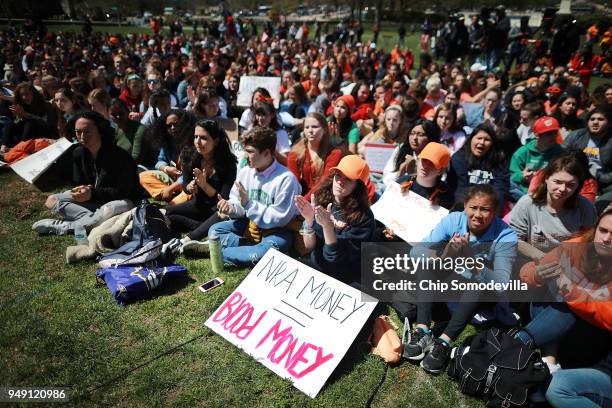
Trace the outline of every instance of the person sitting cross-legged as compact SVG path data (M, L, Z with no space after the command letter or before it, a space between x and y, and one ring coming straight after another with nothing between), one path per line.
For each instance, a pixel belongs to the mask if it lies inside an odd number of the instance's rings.
M249 165L240 170L228 200L219 197L218 208L220 215L231 219L213 225L209 231L208 238L219 237L221 244L224 263L229 266L251 266L257 263L271 247L287 253L293 242L293 232L286 227L297 213L293 201L295 196L301 192L301 187L294 175L275 160L276 142L275 131L267 127L255 127L243 136L243 143ZM253 245L252 240L245 238L247 231L257 231L249 235L261 237L259 242Z
M98 113L87 111L78 115L75 124L75 131L79 146L75 148L73 155L73 181L76 186L70 190L49 196L44 205L54 213L61 216L64 220L44 219L33 224L32 229L40 234L52 234L63 235L73 233L76 228L83 227L88 232L96 226L115 215L131 209L144 194L138 182L137 167L130 154L115 145L112 128L109 121Z

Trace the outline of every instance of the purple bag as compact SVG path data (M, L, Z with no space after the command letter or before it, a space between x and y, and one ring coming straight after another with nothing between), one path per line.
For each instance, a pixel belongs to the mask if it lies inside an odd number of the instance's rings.
M187 270L183 265L152 266L122 266L103 268L96 270L96 281L103 280L119 305L125 305L134 301L151 297L153 290L159 287L166 281L173 278L184 278L187 274Z

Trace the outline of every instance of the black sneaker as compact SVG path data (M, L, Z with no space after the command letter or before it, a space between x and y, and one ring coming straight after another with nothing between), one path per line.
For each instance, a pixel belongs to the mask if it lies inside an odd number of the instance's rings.
M433 346L430 353L421 361L420 366L426 371L432 374L437 374L441 373L445 370L450 358L451 347L447 343L437 337L434 341Z
M415 361L421 361L425 356L431 349L433 345L434 341L431 332L427 333L420 328L416 328L411 335L410 341L404 345L403 353L403 357L410 360Z

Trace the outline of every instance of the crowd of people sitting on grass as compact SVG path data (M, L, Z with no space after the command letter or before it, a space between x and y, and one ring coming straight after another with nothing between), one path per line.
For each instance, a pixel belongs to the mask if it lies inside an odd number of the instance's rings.
M582 49L562 57L544 49L536 60L518 52L534 38L532 31L506 31L502 46L511 45L517 61L500 69L499 58L476 58L468 65L461 59L438 64L424 51L415 67L412 53L400 45L385 51L372 41L354 42L348 37L311 36L306 24L297 32L268 24L260 35L228 29L170 36L162 34L53 33L12 28L0 32L1 64L4 79L0 101L1 154L8 163L63 136L74 143L64 173L71 189L49 196L44 205L57 217L34 222L33 230L41 234L72 234L78 227L89 231L147 199L162 207L171 229L182 236L166 243L163 250L179 256L207 257L209 237L219 238L226 267L253 267L271 247L289 254L320 271L359 289L361 282L361 243L402 240L374 218L371 207L392 182L450 211L423 241L444 244L435 256L450 256L488 242L490 264L460 278L466 281L484 278L502 283L518 278L536 290L548 290L557 302L511 305L523 310L524 324L517 337L542 351L553 377L545 396L556 408L612 404L611 299L612 221L612 83L588 87L597 61L609 61L610 25L587 31ZM472 293L448 311L448 325L436 327L436 305L427 299L413 305L413 335L403 354L431 373L442 373L450 360L451 346L482 306L477 294ZM268 88L256 88L249 107L238 105L239 82L246 76L281 77L278 109ZM394 151L380 175L372 173L365 158L369 143L387 143ZM510 312L499 309L497 319L503 322ZM237 123L237 141L227 135Z

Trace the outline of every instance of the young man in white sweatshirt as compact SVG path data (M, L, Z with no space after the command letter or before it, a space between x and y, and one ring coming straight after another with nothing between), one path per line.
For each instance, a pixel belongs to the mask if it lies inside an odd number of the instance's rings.
M225 265L242 266L254 266L271 247L286 253L293 243L293 232L285 228L297 214L293 198L301 192L301 186L293 174L274 159L276 144L276 136L273 129L257 127L251 130L243 137L242 142L249 165L239 170L235 184L230 193L229 201L219 197L218 208L220 216L228 216L230 220L214 224L209 231L209 238L217 236L220 240ZM244 238L247 228L252 236L261 235L261 240L253 245L249 245L249 240Z

